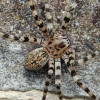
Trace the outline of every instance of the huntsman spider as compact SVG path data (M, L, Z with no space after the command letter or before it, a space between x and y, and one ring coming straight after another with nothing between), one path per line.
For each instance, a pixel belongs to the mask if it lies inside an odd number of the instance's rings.
M75 83L81 88L94 100L98 100L98 99L90 90L83 82L81 82L75 70L74 64L75 62L75 48L71 43L68 37L65 33L66 33L66 29L69 22L71 18L71 15L69 11L66 11L66 5L65 8L65 12L62 20L63 20L58 27L54 27L57 26L53 24L53 15L51 14L51 10L52 4L51 6L50 1L43 3L43 5L41 8L41 9L44 13L46 18L45 22L39 18L39 15L37 10L35 6L36 6L35 0L27 0L31 10L32 10L32 15L33 15L37 25L39 28L41 32L41 34L45 39L42 38L28 37L29 36L23 37L22 36L18 37L13 35L5 34L1 32L0 31L0 35L1 37L13 40L23 42L30 42L35 44L36 43L40 44L43 47L39 48L38 48L30 52L26 57L24 63L24 67L29 70L38 70L44 66L47 62L49 62L49 66L48 73L45 84L42 100L46 100L46 96L48 91L48 87L50 83L52 74L54 74L53 73L55 69L55 81L56 89L59 99L59 100L63 100L63 96L62 95L60 86L61 80L60 81L61 73L61 58L63 59ZM87 61L92 58L93 58L100 53L97 51L96 51L92 54L90 54L82 59L78 60L78 64L80 64ZM76 8L74 7L78 5L76 5L74 4L72 8Z

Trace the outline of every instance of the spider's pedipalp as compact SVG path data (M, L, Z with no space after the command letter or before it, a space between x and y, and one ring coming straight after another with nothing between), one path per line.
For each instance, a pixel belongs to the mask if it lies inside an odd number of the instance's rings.
M49 68L48 73L45 84L44 91L42 99L43 100L47 99L46 98L47 93L48 91L48 87L50 83L52 74L53 74L54 68L54 59L52 58L50 58L49 63Z

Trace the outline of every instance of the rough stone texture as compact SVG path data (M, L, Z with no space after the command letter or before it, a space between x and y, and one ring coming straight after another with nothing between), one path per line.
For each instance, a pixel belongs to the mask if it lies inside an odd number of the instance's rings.
M1 96L0 100L41 100L41 97L43 93L40 91L36 90L33 90L24 92L10 91L0 91L0 98ZM66 97L65 99L65 96L63 100L89 100L89 99L85 97L81 98L83 97L76 97L78 98L74 97L72 98ZM47 100L57 100L58 99L57 95L56 95L53 93L48 93Z
M32 50L38 47L40 47L39 46L28 43L11 42L8 41L0 38L0 90L12 90L25 91L35 89L43 90L44 85L48 67L47 64L41 69L38 71L29 71L24 69L23 63L25 55ZM98 0L80 0L79 4L75 10L71 12L72 16L72 18L69 24L69 28L67 29L67 33L73 42L73 43L77 45L76 54L77 54L76 59L76 60L84 56L89 53L90 53L95 49L94 47L100 51L100 1ZM32 36L37 35L38 30L33 23L34 21L31 12L26 3L26 0L0 0L0 31L1 31L5 33L21 35L26 35L31 34ZM100 98L100 54L99 56L92 60L81 66L75 66L77 72L81 77L82 81L86 83L87 85L93 92L95 94ZM67 96L72 97L76 95L80 96L84 95L86 96L88 95L75 84L74 83L70 75L66 69L65 66L64 62L62 60L62 74L61 81L62 91L63 95ZM51 84L49 88L50 91L55 91L54 78L54 76L51 83ZM93 46L89 45L92 44Z

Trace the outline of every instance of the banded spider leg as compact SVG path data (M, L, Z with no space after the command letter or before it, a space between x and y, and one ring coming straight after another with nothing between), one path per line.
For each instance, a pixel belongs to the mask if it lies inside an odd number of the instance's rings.
M51 79L51 75L53 74L54 68L54 59L52 58L50 58L49 63L49 68L48 73L45 84L44 91L42 99L43 100L47 99L46 98L47 93L48 91L48 87L50 83Z
M66 57L62 57L66 64L69 72L70 72L73 79L76 84L81 88L94 100L98 100L98 99L90 90L86 85L85 83L81 82L76 72L74 67L75 57L75 50L71 48L71 50L70 48L68 53L67 54L69 55L63 55ZM83 58L85 58L85 59L81 59L81 64L82 62L82 61L86 61L89 60L90 57L92 58L96 56L97 54L98 56L98 52L97 51L95 52L90 56L90 55ZM86 58L88 60L85 60ZM79 64L80 64L80 63L79 62Z
M32 9L32 14L34 17L39 28L42 32L44 37L48 37L48 30L49 32L52 31L52 27L53 27L51 23L52 15L51 17L49 6L50 8L49 4L45 4L44 8L43 6L43 11L46 10L46 14L47 22L48 22L47 27L44 25L44 21L40 19L39 18L37 10L35 8L35 2L31 0L28 0L28 4L29 4L31 11Z

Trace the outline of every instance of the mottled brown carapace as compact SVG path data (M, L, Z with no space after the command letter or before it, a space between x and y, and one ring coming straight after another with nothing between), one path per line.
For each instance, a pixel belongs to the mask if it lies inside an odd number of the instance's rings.
M47 51L49 55L50 56L54 58L60 58L63 54L64 56L65 52L67 52L70 46L70 42L68 38L67 37L60 34L59 36L59 34L55 34L53 37L47 38L43 46L44 46L44 47Z

